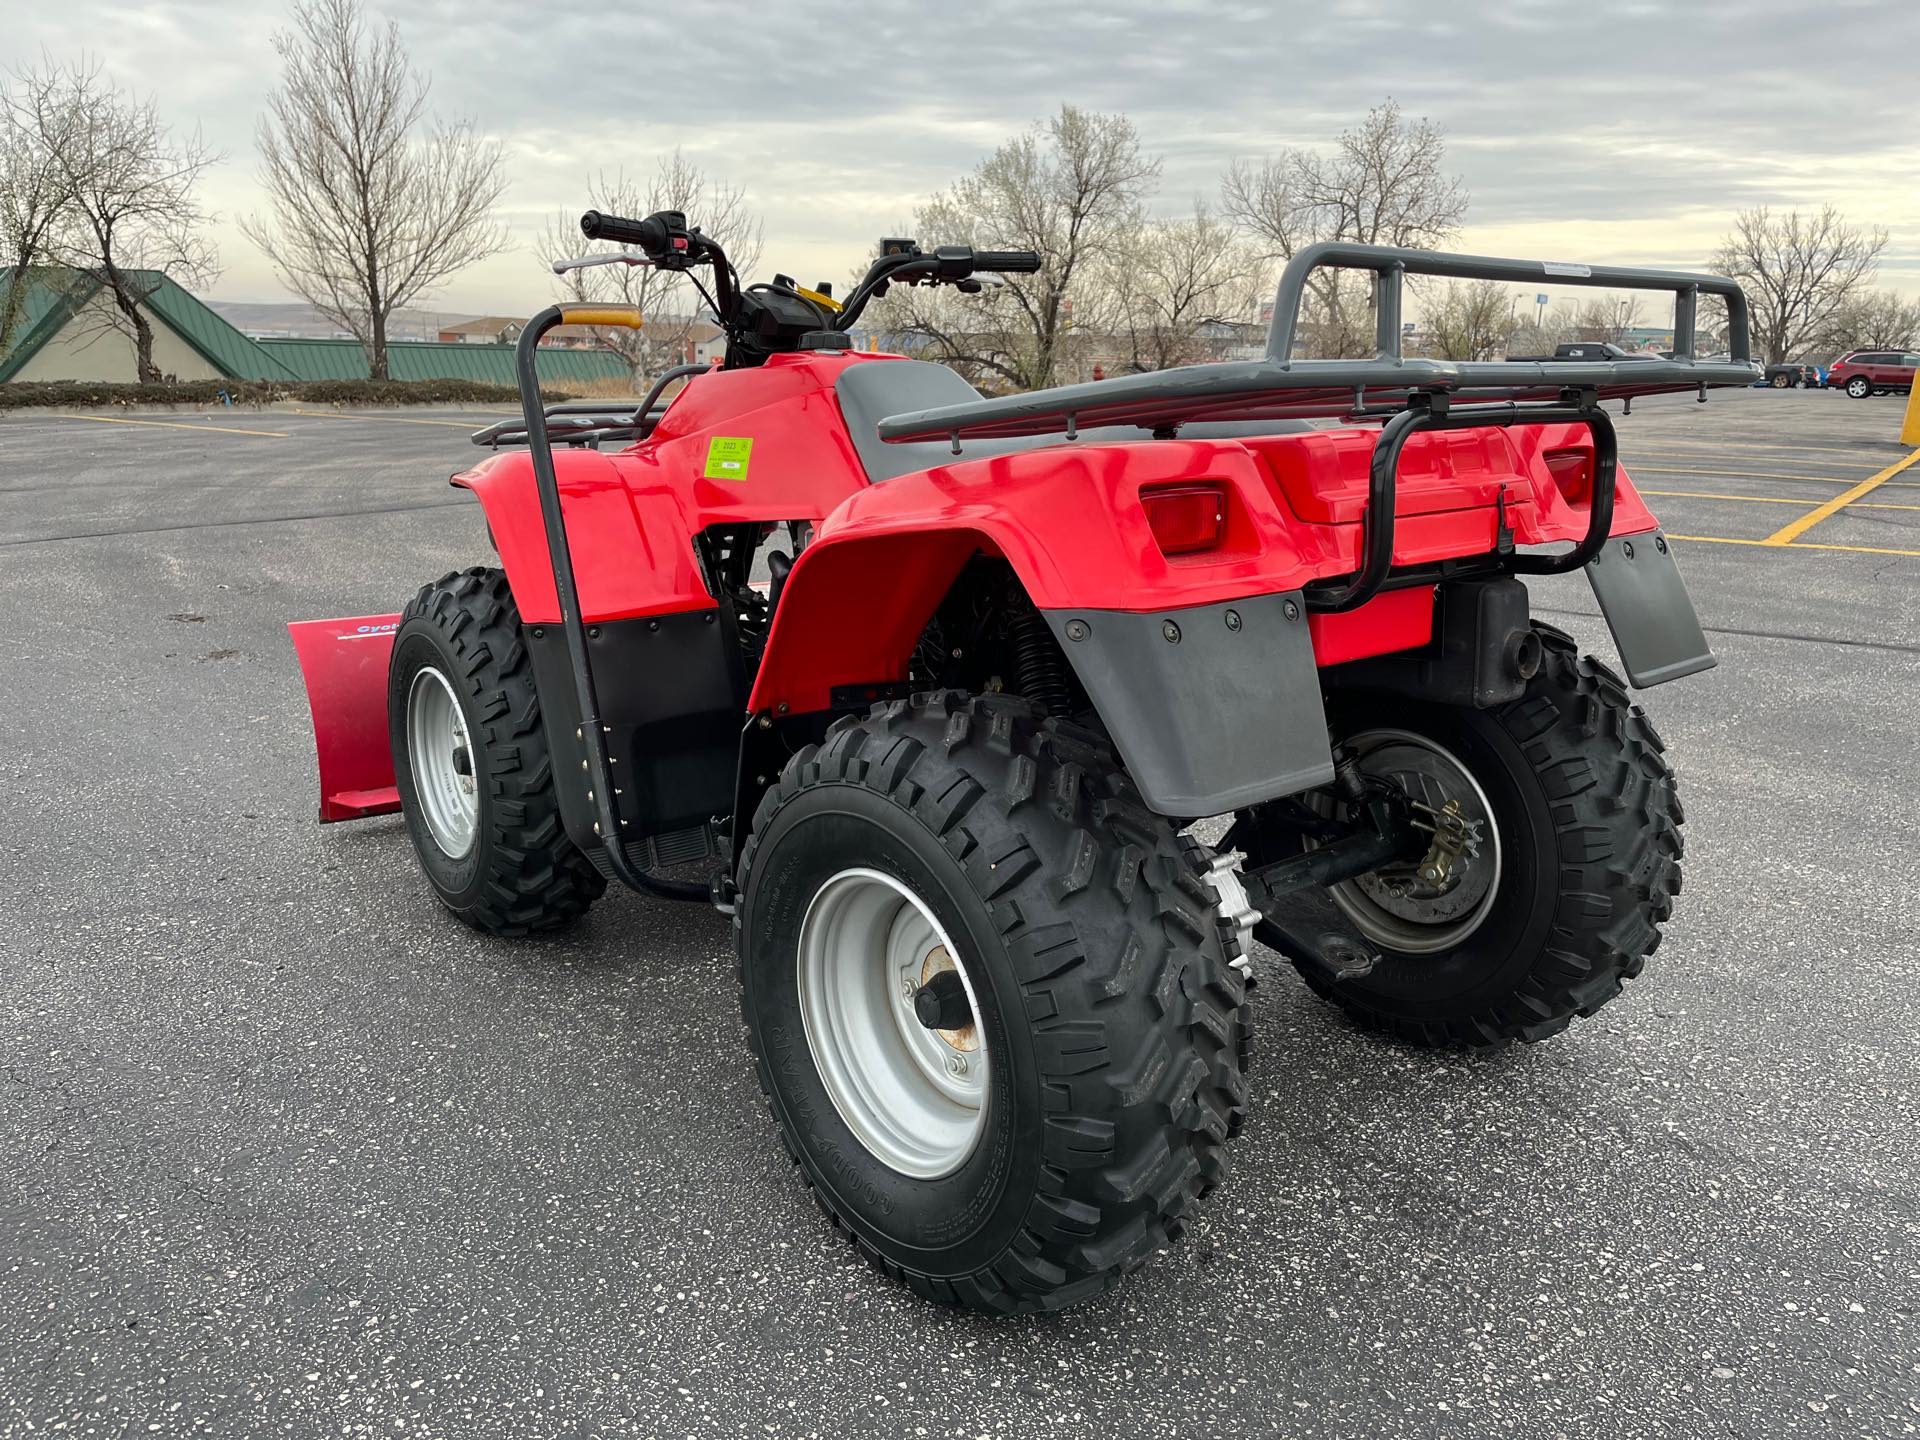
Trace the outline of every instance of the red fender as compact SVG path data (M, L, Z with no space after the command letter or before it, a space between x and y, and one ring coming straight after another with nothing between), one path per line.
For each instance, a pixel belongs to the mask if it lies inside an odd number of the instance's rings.
M755 714L824 709L835 686L899 681L928 616L974 551L1004 556L1040 609L1171 610L1296 589L1312 580L1349 574L1359 565L1369 461L1378 431L1350 429L1238 439L1053 447L943 466L862 489L828 514L788 578L749 704ZM1578 493L1577 457L1593 453L1585 426L1435 432L1414 437L1403 454L1394 559L1403 566L1493 550L1502 513L1521 546L1575 540L1586 533L1585 495ZM1431 608L1418 591L1385 593L1357 611L1311 618L1317 657L1325 665L1423 644L1431 635ZM1168 558L1157 547L1138 496L1144 486L1199 481L1225 485L1228 501L1223 544L1205 553ZM1655 524L1623 471L1617 481L1614 534L1640 533Z
M658 467L635 453L607 455L588 449L562 449L553 455L585 622L707 608L714 604L695 566L689 525L678 494L666 482L646 483ZM451 480L478 496L523 622L559 623L560 613L530 453L518 450L499 452Z
M314 728L320 783L319 820L324 823L392 813L400 809L389 743L386 699L389 662L400 615L394 614L289 623L288 628L305 681Z

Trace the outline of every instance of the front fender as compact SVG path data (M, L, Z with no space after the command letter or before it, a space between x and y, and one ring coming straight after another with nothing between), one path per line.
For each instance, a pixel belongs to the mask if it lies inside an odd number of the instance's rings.
M553 456L583 618L587 623L713 607L714 602L694 564L687 521L676 494L669 486L630 485L612 456L588 449L560 449ZM523 623L558 623L561 617L530 454L526 450L501 451L452 478L452 484L469 489L479 498ZM626 465L641 463L632 457L621 457Z

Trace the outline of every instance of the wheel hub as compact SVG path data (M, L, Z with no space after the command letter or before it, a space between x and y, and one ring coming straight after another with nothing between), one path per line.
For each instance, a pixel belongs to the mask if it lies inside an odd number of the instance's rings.
M945 933L924 901L895 877L861 867L835 874L818 889L802 922L796 958L803 1025L819 1076L843 1121L865 1147L890 1168L915 1178L937 1178L961 1167L985 1130L989 1086L986 1050L974 988Z
M1455 948L1482 924L1495 899L1503 862L1489 799L1465 765L1450 751L1421 735L1401 730L1371 730L1347 741L1363 773L1394 785L1409 798L1416 827L1431 834L1425 853L1330 887L1330 895L1351 923L1377 945L1406 953L1431 954Z
M409 762L422 818L436 846L451 859L461 859L472 850L477 835L479 799L472 758L472 747L464 716L450 683L439 669L427 665L415 673L409 689L406 710L406 738Z

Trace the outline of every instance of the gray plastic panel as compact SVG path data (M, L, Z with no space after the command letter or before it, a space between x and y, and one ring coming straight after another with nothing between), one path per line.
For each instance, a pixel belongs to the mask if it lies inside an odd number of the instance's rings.
M1665 535L1650 533L1610 539L1597 557L1584 568L1633 686L1645 688L1711 668L1718 663L1709 646Z
M1305 604L1298 592L1241 598L1224 604L1142 613L1101 610L1051 610L1043 612L1092 699L1149 807L1165 816L1194 817L1219 814L1330 782L1334 772Z

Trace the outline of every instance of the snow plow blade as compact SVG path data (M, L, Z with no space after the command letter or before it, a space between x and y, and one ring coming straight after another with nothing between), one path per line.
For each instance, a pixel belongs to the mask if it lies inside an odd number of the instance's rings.
M319 821L327 823L399 812L400 807L389 745L386 694L389 662L399 614L292 622L288 626L306 685L315 736L320 786Z

